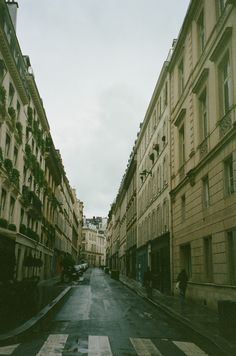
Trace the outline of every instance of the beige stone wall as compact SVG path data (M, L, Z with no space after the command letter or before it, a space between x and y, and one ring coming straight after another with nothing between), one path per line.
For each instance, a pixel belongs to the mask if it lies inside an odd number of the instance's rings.
M235 192L227 196L225 189L225 159L232 154L234 175L234 188L235 184L236 131L235 126L235 100L236 70L235 61L236 39L235 35L236 17L236 7L228 4L220 16L215 1L203 1L202 4L192 1L192 11L187 15L188 20L180 35L171 63L171 105L172 109L171 122L171 161L173 228L173 267L175 280L181 268L186 266L186 259L183 250L187 244L191 249L190 283L189 295L193 298L203 300L212 307L216 307L218 298L235 297L235 289L228 287L230 283L229 268L229 258L227 232L236 228L236 196ZM231 106L226 116L223 114L220 76L221 64L228 52L231 73L230 84ZM199 15L204 10L205 23L205 44L204 51L200 55L197 46L198 27L197 23ZM204 139L202 135L203 128L201 122L201 94L205 90L207 99L206 103L208 134ZM184 86L183 93L179 94L178 81L179 62L184 59ZM180 161L181 129L184 124L185 138L185 158L183 166ZM209 206L205 206L204 199L204 179L208 175L209 189ZM206 239L210 237L211 244L211 256L212 262L206 262ZM205 268L210 263L212 269L210 281ZM232 118L230 124L226 121L228 117Z

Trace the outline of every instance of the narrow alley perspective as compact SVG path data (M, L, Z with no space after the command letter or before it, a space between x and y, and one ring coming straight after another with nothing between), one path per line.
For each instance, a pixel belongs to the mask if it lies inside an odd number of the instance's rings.
M218 351L208 343L203 341L186 327L175 321L132 290L128 288L118 281L112 278L100 268L91 268L86 271L78 284L72 284L71 289L66 299L53 314L28 336L21 337L16 344L0 347L0 354L24 355L87 355L91 356L100 355L109 356L130 355L174 355L178 356L189 355L219 355Z
M84 0L56 1L0 0L0 355L25 356L136 356L236 356L236 0Z

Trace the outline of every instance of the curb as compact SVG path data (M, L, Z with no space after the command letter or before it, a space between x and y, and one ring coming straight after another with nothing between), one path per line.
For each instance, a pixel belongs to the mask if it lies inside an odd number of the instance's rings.
M230 347L232 346L225 340L221 340L219 343L219 340L215 340L214 336L210 334L205 330L204 331L204 335L200 326L194 325L186 318L177 313L172 309L168 307L157 301L155 301L149 298L141 292L134 288L124 281L120 280L120 282L140 296L148 301L172 318L185 325L186 326L201 337L214 345L222 354L222 356L231 356L236 355L236 351L234 347Z
M21 325L12 330L9 331L3 334L0 334L0 344L13 341L14 342L16 341L18 337L22 336L30 331L37 325L46 318L50 312L52 312L59 303L61 303L66 296L68 294L72 287L70 286L65 289L55 298L47 305L37 314L33 317Z

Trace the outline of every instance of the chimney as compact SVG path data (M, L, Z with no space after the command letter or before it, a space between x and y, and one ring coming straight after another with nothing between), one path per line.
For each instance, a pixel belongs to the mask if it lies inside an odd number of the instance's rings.
M18 8L18 3L16 1L12 0L7 0L6 3L8 7L9 12L13 25L16 31L17 10Z

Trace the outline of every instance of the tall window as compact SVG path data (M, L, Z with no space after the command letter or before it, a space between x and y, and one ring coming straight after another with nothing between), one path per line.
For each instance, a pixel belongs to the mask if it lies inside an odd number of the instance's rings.
M220 92L222 108L222 112L223 116L228 112L232 105L232 96L231 75L231 71L230 66L229 55L227 54L221 63L219 68L220 82Z
M178 76L179 92L179 97L182 93L184 88L184 63L183 59L182 59L179 64L178 69Z
M181 196L181 218L183 222L185 220L186 212L186 199L185 194Z
M18 154L18 150L16 146L14 148L14 157L13 162L15 167L17 164Z
M197 22L198 34L199 52L201 54L203 52L205 44L205 33L204 16L204 12L202 11L199 17Z
M163 162L163 183L164 187L166 186L167 182L167 159L168 158L164 157Z
M236 230L232 230L227 233L228 237L228 252L229 256L228 260L229 266L229 279L231 284L236 285Z
M181 167L184 164L185 160L185 135L184 124L180 127L179 132L179 161Z
M168 205L168 201L166 198L163 203L163 228L164 232L167 232L168 231L169 223L168 219L169 219Z
M227 0L218 0L219 4L219 10L220 16L224 11L226 3Z
M181 267L185 269L187 274L190 279L192 275L192 271L191 254L191 246L190 244L186 244L181 246L180 247L180 257Z
M15 203L15 199L12 197L11 196L10 203L9 218L9 222L12 223L14 222L14 217Z
M232 155L230 155L224 162L224 173L225 189L225 193L226 195L230 195L235 192L234 185L234 177L233 162Z
M210 199L209 184L209 180L208 175L206 176L202 179L203 191L203 207L205 208L209 207L210 203Z
M208 133L208 119L207 100L207 96L206 89L204 89L199 98L199 111L200 121L199 126L200 124L200 130L201 140L205 139L207 137Z
M15 92L15 90L12 84L10 83L9 82L9 86L8 99L8 105L11 106L12 104Z
M204 238L204 260L206 281L208 282L212 282L213 278L213 272L212 253L212 237L210 236Z
M1 192L1 196L0 205L1 203L0 208L0 214L3 218L5 209L6 205L6 195L7 195L5 190L3 188Z
M10 151L11 139L9 135L7 134L6 133L5 148L5 157L9 157Z
M17 120L21 119L20 118L21 108L21 106L18 100L17 102Z
M7 70L4 62L1 58L0 61L0 84L1 84L3 80Z
M166 80L164 90L164 105L167 106L168 102L168 83Z

